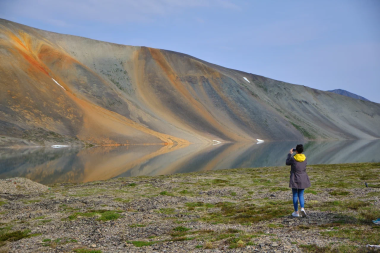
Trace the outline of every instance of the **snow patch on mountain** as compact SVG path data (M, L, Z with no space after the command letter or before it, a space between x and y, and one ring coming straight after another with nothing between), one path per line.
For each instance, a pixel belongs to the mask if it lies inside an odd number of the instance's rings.
M62 86L54 79L52 78L53 81L64 90L66 91L66 89Z

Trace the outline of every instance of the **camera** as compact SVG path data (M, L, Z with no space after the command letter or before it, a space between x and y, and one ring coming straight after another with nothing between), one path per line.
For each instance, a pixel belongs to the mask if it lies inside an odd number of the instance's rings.
M295 149L293 149L293 152L297 150Z

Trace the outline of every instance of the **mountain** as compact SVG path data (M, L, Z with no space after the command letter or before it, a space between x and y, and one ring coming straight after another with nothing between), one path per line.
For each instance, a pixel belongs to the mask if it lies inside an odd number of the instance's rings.
M223 142L254 142L258 139L267 140L344 139L372 139L380 137L380 104L350 98L327 92L275 80L261 76L226 68L180 53L152 48L121 45L40 30L5 20L0 18L0 145L45 145L64 143L106 145L135 144L161 144L179 147L194 143L211 143L215 140Z
M367 101L371 101L363 97L347 91L342 89L335 89L333 90L328 90L328 92L332 92L340 95L346 96L351 98Z

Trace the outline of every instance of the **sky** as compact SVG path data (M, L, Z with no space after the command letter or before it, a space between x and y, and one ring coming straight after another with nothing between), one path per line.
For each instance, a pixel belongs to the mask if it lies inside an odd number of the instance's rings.
M288 0L118 0L0 0L0 18L6 19L40 29L126 45L143 46L171 50L187 54L215 64L291 83L298 84L322 90L345 89L380 104L380 0L316 0L312 1Z

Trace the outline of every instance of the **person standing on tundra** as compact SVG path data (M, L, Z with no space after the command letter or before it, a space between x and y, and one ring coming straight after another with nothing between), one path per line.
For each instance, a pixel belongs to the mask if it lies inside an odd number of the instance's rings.
M295 217L300 217L298 210L298 198L300 203L302 216L306 217L306 213L304 207L304 189L311 186L309 178L306 172L306 168L307 162L306 157L303 153L304 149L302 144L298 144L295 149L291 149L286 160L286 164L291 166L289 186L291 189L292 187L294 210L295 210L291 215ZM296 155L292 156L294 151L296 151Z

